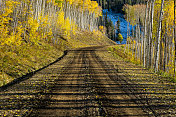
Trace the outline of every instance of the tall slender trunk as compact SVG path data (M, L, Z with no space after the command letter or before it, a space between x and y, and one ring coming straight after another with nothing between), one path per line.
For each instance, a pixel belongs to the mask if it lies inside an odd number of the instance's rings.
M159 22L158 32L157 41L157 52L156 61L155 65L156 63L155 68L155 72L158 72L159 68L159 59L160 47L160 43L161 31L161 27L163 16L163 12L164 0L162 0L161 5L160 15Z
M149 57L148 55L149 59L149 67L151 67L152 60L151 56L152 57L151 53L152 54L151 50L152 48L151 44L152 46L152 38L153 34L152 36L153 32L153 24L154 10L154 6L155 0L152 0L152 1L151 5L152 3L151 10L151 14L150 21L150 25L149 38L150 36L149 41Z
M143 37L142 33L140 34L141 40L141 52L140 59L142 65L143 59ZM142 31L143 33L143 28Z
M99 4L102 8L102 0L100 0L100 4Z
M103 9L106 9L106 0L103 0Z
M145 19L144 28L144 32L143 45L143 64L145 68L146 66L146 36L147 32L146 34L147 28L147 24L148 10L148 0L147 3L145 13Z
M175 64L176 60L176 23L175 25L176 19L176 15L175 17L176 13L175 15L176 10L175 12L176 8L176 0L174 0L174 38L175 46L174 51L175 51L174 64L174 75L176 73L176 69L175 71L176 64L175 66L176 62Z
M0 9L1 11L2 0L0 0Z
M141 47L140 49L141 42L140 38L141 40L140 35L140 25L138 25L138 47L139 45L138 50L138 57L141 62L140 55L141 57L141 50L140 52Z
M163 71L166 71L167 57L167 36L165 34L164 41L164 58L163 67ZM167 31L167 30L166 29L166 31ZM166 33L167 35L167 32Z
M154 40L152 40L151 45L151 67L152 69L153 65L154 61L153 63L154 57Z
M163 43L163 37L162 39L163 35L162 37L163 32L161 32L161 36L160 47L160 53L159 57L160 55L159 62L159 66L160 70L162 70L163 64L163 45L162 47ZM162 30L162 29L161 28L161 30Z
M163 71L167 70L166 69L166 65L167 53L166 55L167 51L167 42L166 44L167 38L167 24L165 24L165 34L163 39L164 43L164 53L163 66Z
M149 63L150 59L149 61L150 56L149 58L150 54L150 35L151 31L150 33L151 29L150 30L151 26L150 28L151 20L151 6L152 6L151 2L150 2L148 14L148 24L147 22L148 26L147 34L148 32L147 36L148 34L147 39L147 46L146 51L147 49L146 54L147 54L146 61L146 67L149 68Z
M130 46L129 41L129 14L127 14L127 37L126 44L128 47L127 53L128 52L129 54L129 44ZM128 11L129 13L129 9L128 7ZM126 50L126 45L125 48Z

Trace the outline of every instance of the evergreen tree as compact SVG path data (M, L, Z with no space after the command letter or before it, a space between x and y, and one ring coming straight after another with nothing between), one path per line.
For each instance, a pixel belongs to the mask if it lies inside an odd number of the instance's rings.
M115 30L113 22L112 23L111 19L108 19L107 15L107 11L104 17L105 25L106 29L106 33L109 38L113 40L115 39L115 34L114 30Z
M118 21L116 23L116 27L117 33L116 31L117 35L120 33L121 33L120 30L120 20L118 16Z

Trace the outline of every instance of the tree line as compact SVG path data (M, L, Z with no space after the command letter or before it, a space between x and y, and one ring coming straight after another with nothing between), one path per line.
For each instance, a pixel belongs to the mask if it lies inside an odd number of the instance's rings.
M128 36L126 48L126 53L130 56L133 61L137 61L143 64L143 66L147 68L151 68L155 70L155 72L164 71L170 74L176 75L175 74L175 55L176 49L175 51L176 43L176 28L175 24L176 22L175 15L176 1L174 0L148 0L144 3L146 4L141 4L131 5L127 4L124 6L124 10L126 14L126 20L129 22L128 27L130 23L132 26L136 26L132 33L132 37L129 35L131 31L128 31Z
M41 40L45 40L54 44L61 44L59 38L63 36L68 42L71 35L75 35L76 31L80 30L84 30L97 31L98 29L98 18L102 15L101 8L96 1L86 0L0 0L0 42L1 48L9 46L18 46L22 44L39 44Z
M101 6L102 6L103 9L107 9L110 10L110 9L117 12L122 12L122 9L125 4L127 4L132 5L145 3L146 0L97 0L98 4Z

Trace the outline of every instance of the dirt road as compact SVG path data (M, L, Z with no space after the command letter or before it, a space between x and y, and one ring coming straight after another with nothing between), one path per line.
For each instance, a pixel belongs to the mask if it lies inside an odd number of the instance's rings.
M149 116L175 116L176 98L175 83L161 83L156 78L156 75L140 67L138 67L130 63L125 62L121 59L117 59L113 54L108 51L106 47L90 47L88 48L83 48L69 51L67 55L60 61L38 72L30 78L22 81L20 81L13 85L8 87L0 92L0 111L1 116L12 116L16 115L34 117L48 117L71 116L75 117L82 116L88 117L103 116L110 117L127 116L131 117L136 116L142 117ZM155 82L156 79L158 82Z

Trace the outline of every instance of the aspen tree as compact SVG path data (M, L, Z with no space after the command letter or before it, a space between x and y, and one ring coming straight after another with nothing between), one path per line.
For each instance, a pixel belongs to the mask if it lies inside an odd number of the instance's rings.
M152 50L151 52L152 46L151 47L152 43L153 38L152 40L153 29L153 25L154 11L154 6L155 0L152 0L151 3L152 4L151 7L151 14L150 19L151 17L150 22L150 27L149 31L150 29L149 34L149 57L148 55L149 59L149 61L148 62L150 63L148 63L150 68L152 61L152 57L151 59L152 55Z
M20 42L24 41L27 43L38 44L41 40L45 39L47 41L53 41L53 43L57 42L59 36L64 36L69 39L71 35L75 34L76 30L80 29L85 30L89 29L89 27L91 27L91 31L96 30L98 30L98 17L101 16L101 9L95 1L86 0L85 5L85 7L83 7L83 0L69 0L65 1L61 0L0 0L0 18L3 20L0 20L0 26L1 24L0 30L2 27L0 38L0 44L3 45L7 45L7 44L12 46L16 43L20 44ZM57 20L61 18L61 20Z
M175 68L176 70L176 64L175 66L176 62L176 11L175 13L176 7L176 0L174 0L174 36L175 48L174 47L175 52L174 65L174 75L176 72Z
M148 0L146 5L145 14L145 19L144 28L144 32L143 45L143 64L145 68L146 66L146 44L147 30L147 25L148 11L148 6L149 0Z
M135 36L134 35L134 30L133 32L133 36L132 40L134 40L132 52L132 56L134 52L135 53L135 57L138 58L140 57L141 62L143 57L143 63L144 67L150 68L154 68L155 72L162 70L167 72L170 74L175 74L175 57L174 59L175 53L175 5L174 0L165 1L157 0L148 0L147 2L146 0L146 5L145 10L141 10L141 8L145 8L140 4L141 5L132 5L134 6L129 5L125 5L124 8L126 11L130 10L128 11L130 12L126 12L127 19L129 19L130 24L134 25L135 23L136 27ZM142 29L144 33L141 33L141 27ZM137 12L141 15L136 15ZM140 12L138 11L146 11L145 12ZM138 1L139 3L142 1ZM137 20L140 19L140 21ZM162 11L161 9L162 6Z
M160 43L161 39L160 41L161 35L161 28L163 16L163 12L164 0L162 0L161 5L160 15L159 22L158 32L157 41L157 50L156 57L155 68L155 72L158 72L159 68L159 59L160 47Z

